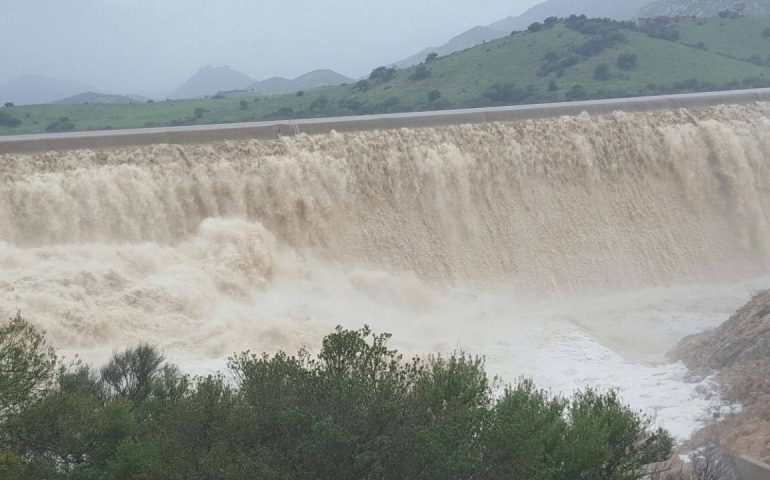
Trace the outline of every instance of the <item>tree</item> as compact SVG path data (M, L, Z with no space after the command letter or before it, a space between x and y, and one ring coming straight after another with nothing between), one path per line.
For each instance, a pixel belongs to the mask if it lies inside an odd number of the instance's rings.
M438 58L438 53L434 52L430 53L429 53L426 58L425 61L426 64L432 63L434 61Z
M424 64L419 64L415 69L413 74L409 78L410 80L415 81L419 81L425 79L429 77L431 73L430 69Z
M763 29L763 37L768 38L770 38L770 27Z
M608 81L611 77L610 67L606 64L603 63L596 66L594 70L594 79L601 81Z
M583 99L587 97L587 92L585 88L581 85L575 85L567 91L565 95L568 100L574 100Z
M582 391L568 398L537 389L531 380L522 380L502 391L487 376L483 359L462 353L407 359L389 345L391 335L374 333L366 326L355 331L338 327L324 338L317 356L301 349L296 355L243 353L228 360L232 381L220 375L191 379L172 365L161 366L162 356L157 348L144 344L116 354L99 372L81 364L59 369L54 384L0 422L0 474L3 478L81 480L110 479L236 479L297 480L309 478L419 480L524 478L537 480L574 479L641 480L650 472L650 465L668 458L672 452L670 437L647 418L624 405L613 392Z
M383 83L389 82L396 77L396 69L392 67L388 68L388 67L381 66L373 70L370 75L369 80L376 81Z
M0 421L9 414L13 414L39 397L50 387L57 359L53 350L47 346L44 335L24 319L18 312L9 322L0 326Z
M201 107L197 107L194 111L194 114L195 118L199 119L203 117L207 110Z
M554 16L553 16L546 18L544 21L544 25L546 28L550 28L557 24L559 21L558 17Z
M146 344L142 344L119 353L115 353L110 361L100 371L102 379L113 394L131 401L136 405L145 400L151 391L152 383L165 359L161 353L156 347Z
M241 99L239 103L239 109L242 110L247 110L248 108L248 103L245 99Z
M512 83L504 83L498 82L489 87L489 88L484 94L485 97L494 102L506 102L517 103L528 97L531 93L530 89L525 89L518 87Z
M296 92L296 96L299 97L305 96L304 95L304 91L302 90L300 90Z
M3 111L0 111L0 126L4 126L14 128L21 124L21 120Z
M539 22L534 22L528 26L528 32L533 33L541 31L543 28L543 24Z
M428 94L428 101L430 102L434 102L440 98L442 97L441 91L433 89L435 90L431 90Z
M668 433L660 428L656 429L651 418L638 414L622 403L615 392L602 394L590 389L575 393L569 404L568 415L569 424L558 453L564 469L564 478L594 478L617 479L642 478L648 473L647 466L668 460L673 449L673 440Z
M617 61L617 65L619 69L626 70L632 70L636 68L637 62L637 57L635 54L625 53L619 55Z
M554 92L559 90L558 84L557 83L555 79L551 79L548 86L548 91L550 92Z
M67 117L61 117L56 120L48 125L46 128L48 132L65 132L74 130L75 126L73 122Z
M4 105L4 107L11 108L9 107L13 107L15 106L14 103L10 102L6 102Z

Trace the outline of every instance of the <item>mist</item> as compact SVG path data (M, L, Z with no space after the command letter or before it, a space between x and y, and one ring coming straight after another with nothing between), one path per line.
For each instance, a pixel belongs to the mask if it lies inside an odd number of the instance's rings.
M477 24L487 24L510 15L516 15L535 4L537 0L482 0L472 3L455 0L364 2L352 0L330 0L323 2L288 0L277 2L238 0L224 0L215 4L201 0L75 0L64 2L45 0L5 0L0 5L0 42L3 46L0 83L20 75L29 74L79 81L105 92L165 96L204 65L227 65L258 79L279 75L293 77L315 69L329 68L354 78L364 75L376 66L396 61L429 45L442 43L458 33Z

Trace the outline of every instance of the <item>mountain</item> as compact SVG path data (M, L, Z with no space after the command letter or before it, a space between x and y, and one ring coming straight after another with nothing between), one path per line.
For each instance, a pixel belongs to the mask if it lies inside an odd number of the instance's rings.
M486 26L477 26L453 38L445 44L437 47L429 47L407 58L393 64L401 69L418 64L424 60L429 53L435 52L443 56L478 45L487 41L501 38L508 35L512 32L526 30L529 25L536 22L540 22L549 17L567 17L573 14L584 14L590 17L603 18L610 18L618 20L627 20L636 18L640 8L647 4L650 0L616 0L611 2L606 0L547 0L527 10L520 16L506 18Z
M491 28L508 32L525 30L533 22L541 22L546 18L553 16L558 17L567 17L573 14L583 14L593 18L609 18L617 20L628 20L637 18L640 8L649 3L649 0L618 0L614 1L600 0L548 0L531 8L521 15L516 17L509 17L490 25Z
M198 98L216 94L223 91L228 91L244 89L256 80L243 73L233 70L229 66L219 67L206 66L198 71L174 92L168 97L174 99Z
M740 9L744 14L751 15L770 15L770 0L661 0L657 0L650 3L641 9L640 16L647 17L687 15L701 17L712 17L716 16L723 11L735 11Z
M59 100L52 102L54 104L122 104L145 103L149 98L137 95L123 95L105 94L89 91Z
M94 88L84 83L80 82L45 77L34 75L22 75L4 84L0 84L0 103L11 102L18 105L27 104L40 104L49 103L65 97L71 96L86 91L93 91Z
M293 89L303 89L299 84L291 85L291 94L261 95L243 90L217 99L158 102L151 105L54 105L44 107L15 107L2 110L20 121L16 126L0 126L0 134L45 133L46 126L65 116L71 118L77 130L175 125L207 124L387 113L508 105L707 91L770 86L770 69L760 47L767 41L763 33L770 28L770 17L743 16L735 18L714 18L676 24L679 35L660 38L656 30L645 31L607 20L589 19L565 19L531 32L521 32L436 59L426 65L381 72L373 78L345 85L305 90L304 95L296 95Z
M252 84L245 88L247 91L264 95L269 95L285 93L291 93L303 90L310 90L316 88L330 86L335 86L354 82L354 80L330 70L323 69L310 72L294 79L288 79L281 77L274 77L258 82Z
M413 55L394 64L396 66L400 68L404 68L418 64L424 61L428 54L436 52L440 56L444 56L462 50L467 49L488 41L500 38L510 33L496 28L481 26L477 26L453 38L444 45L437 47L429 47Z

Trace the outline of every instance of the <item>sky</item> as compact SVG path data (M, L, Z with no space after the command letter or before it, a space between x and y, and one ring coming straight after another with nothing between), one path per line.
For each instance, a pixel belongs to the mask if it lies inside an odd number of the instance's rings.
M485 25L509 16L520 14L540 0L167 0L0 0L0 83L24 73L85 82L100 91L123 94L167 95L203 66L229 66L259 80L273 76L294 77L318 68L330 68L350 77L361 77L377 66L394 62L429 46L441 45L454 36L476 25Z

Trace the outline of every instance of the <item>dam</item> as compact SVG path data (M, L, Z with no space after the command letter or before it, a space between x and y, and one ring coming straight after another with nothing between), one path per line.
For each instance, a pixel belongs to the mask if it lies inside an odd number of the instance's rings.
M462 350L485 355L489 370L509 382L524 375L553 390L567 392L586 385L617 389L636 407L655 411L661 424L683 438L718 406L706 380L690 379L683 365L667 361L665 354L680 338L718 325L756 289L767 287L770 268L770 105L768 92L750 92L732 102L715 97L669 98L635 108L609 103L575 106L573 111L500 111L448 121L421 117L367 119L374 126L331 128L318 121L226 127L210 135L194 129L165 132L104 133L0 140L0 316L18 311L46 330L55 346L68 355L101 361L117 348L149 340L203 373L223 368L227 356L240 351L291 351L315 343L337 324L391 332L399 349L416 354Z

